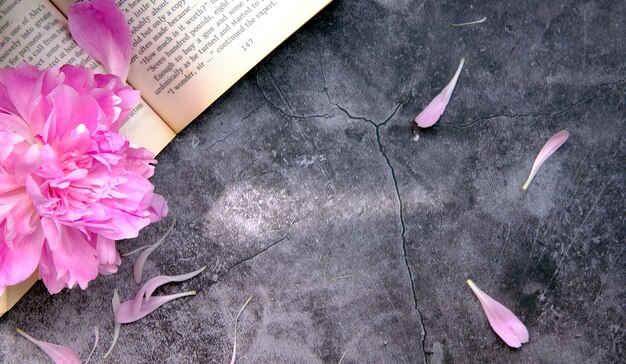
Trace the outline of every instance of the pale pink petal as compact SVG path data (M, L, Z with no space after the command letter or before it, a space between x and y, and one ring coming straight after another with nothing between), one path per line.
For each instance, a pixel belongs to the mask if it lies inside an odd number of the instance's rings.
M42 350L57 364L80 364L81 362L78 356L73 350L63 346L58 345L35 339L17 327L16 329L17 332L32 343L36 345Z
M522 187L522 190L526 190L532 181L541 165L554 153L565 143L569 136L569 132L566 130L562 130L551 137L542 148L536 158L532 166L530 174L527 180Z
M415 119L415 121L419 127L424 128L430 127L436 123L445 110L446 107L449 102L464 64L466 58L462 58L454 76L447 86L437 95Z
M139 312L133 314L133 306L134 300L123 302L120 306L115 319L122 324L136 321L148 315L166 303L175 299L187 296L192 296L197 294L196 290L164 296L153 296L146 302L141 305Z
M93 0L89 2L81 2L70 7L68 13L68 25L72 36L83 50L95 59L103 64L107 71L118 76L123 80L127 78L130 65L132 42L131 32L122 12L115 4L114 0Z
M241 314L245 308L252 299L254 295L250 295L247 299L244 304L241 308L236 316L235 320L234 329L233 351L230 364L235 364L236 362L237 338L237 332L238 320Z
M136 283L141 283L142 273L143 267L149 255L161 245L165 241L166 237L170 234L174 227L176 222L176 218L174 218L172 223L170 227L162 237L155 243L146 249L142 251L135 261L133 272L134 278Z
M150 279L139 289L135 297L133 305L133 313L138 313L140 310L140 308L144 301L148 301L151 297L154 291L159 287L165 284L172 282L181 282L192 278L199 274L207 268L204 266L199 269L195 271L185 274L174 276L157 276Z
M90 360L99 342L99 332L98 327L94 326L94 332L95 336L94 345L89 355L85 361L84 364L87 364Z
M489 296L477 287L470 279L466 281L479 300L491 326L498 336L502 338L507 345L514 348L519 348L524 343L528 342L529 338L529 334L525 325L506 307Z
M44 239L43 229L39 228L30 235L23 236L14 240L11 248L5 244L0 244L0 287L15 285L27 279L36 270L40 260Z
M111 353L116 344L117 340L118 340L121 327L121 323L117 321L116 317L119 311L120 304L121 305L119 296L116 289L114 293L112 301L112 305L114 316L114 332L111 345L107 351L102 357L102 359L106 359Z

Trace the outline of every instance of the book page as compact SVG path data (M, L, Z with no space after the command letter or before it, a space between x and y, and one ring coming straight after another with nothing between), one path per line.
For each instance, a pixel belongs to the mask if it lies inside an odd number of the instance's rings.
M75 43L70 36L66 26L67 20L50 1L35 1L1 0L0 5L0 67L16 67L24 61L41 69L65 64L82 65L98 72L105 71ZM156 154L163 149L175 135L172 131L143 100L132 112L131 116L124 126L120 129L120 133L127 137L134 144L145 147Z
M144 98L175 132L179 132L270 52L332 0L295 1L291 0L118 0L117 3L125 13L133 35L133 52L129 83L141 91ZM64 12L73 0L53 0Z

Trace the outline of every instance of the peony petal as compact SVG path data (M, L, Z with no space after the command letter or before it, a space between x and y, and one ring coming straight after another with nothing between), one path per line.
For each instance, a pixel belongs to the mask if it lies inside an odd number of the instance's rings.
M78 356L73 350L63 346L58 345L35 339L17 327L16 330L17 332L32 343L36 345L48 355L55 363L60 364L80 364L81 362Z
M0 287L15 285L25 280L33 274L40 262L45 238L43 232L43 228L37 228L32 234L19 237L12 242L12 247L6 246L8 245L0 242Z
M159 287L165 284L172 282L181 282L192 278L199 274L207 268L204 266L199 269L195 271L185 274L174 276L157 276L150 279L139 289L135 297L132 310L135 314L139 312L142 304L145 300L147 302L151 297L154 291Z
M146 302L141 305L139 312L133 314L133 306L134 300L123 302L120 306L116 316L116 321L123 324L136 321L148 315L166 303L175 299L187 296L192 296L197 294L196 290L164 296L153 296Z
M467 282L470 287L479 300L491 326L498 336L503 339L506 344L514 348L519 348L524 343L528 342L529 338L529 334L525 325L506 307L489 296L477 287L469 278Z
M176 222L176 218L174 218L172 223L170 227L162 237L155 243L146 249L142 251L135 261L133 273L136 284L141 282L142 274L143 267L149 255L161 245L165 241L166 237L170 234L174 227Z
M448 84L426 107L415 119L415 121L419 127L424 128L430 127L436 123L445 110L446 107L449 102L466 59L462 57L460 63L454 76Z
M116 344L117 340L118 340L121 327L121 323L117 321L116 317L119 310L120 305L121 305L119 297L117 290L114 290L114 293L112 301L112 305L114 316L114 332L111 345L107 351L102 357L102 359L106 359L111 353Z
M94 326L94 332L95 336L94 345L89 355L85 361L84 364L88 364L99 342L99 332L98 327Z
M542 148L536 158L532 166L530 174L527 180L522 187L522 190L526 190L534 178L538 170L545 161L563 145L569 136L569 132L566 130L562 130L551 137Z
M247 299L244 304L240 309L237 315L236 314L234 329L233 351L230 364L235 364L236 362L236 352L237 346L236 342L237 334L237 330L238 320L241 314L245 308L252 299L253 295L251 293Z
M95 59L103 64L107 71L118 76L123 80L127 78L129 70L132 45L132 38L130 29L122 13L113 0L93 0L89 2L83 2L72 5L68 12L68 25L73 38L75 39L79 46Z

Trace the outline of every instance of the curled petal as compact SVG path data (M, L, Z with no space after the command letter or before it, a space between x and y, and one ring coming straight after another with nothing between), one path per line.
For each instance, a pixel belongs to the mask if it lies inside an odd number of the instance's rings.
M140 283L142 277L142 273L143 267L149 255L161 245L165 241L166 237L170 234L173 229L177 219L174 218L171 226L161 238L155 243L141 252L137 258L135 262L133 273L134 277L136 283Z
M174 276L157 276L150 279L140 288L135 297L132 310L135 314L139 312L143 301L147 302L151 297L153 292L159 287L165 284L172 282L181 282L192 278L199 274L207 268L204 266L199 269L195 271L185 274Z
M35 339L17 327L16 330L17 332L32 343L36 345L48 355L55 363L60 364L80 364L81 361L76 353L72 350L66 347L58 345Z
M230 364L235 364L236 362L236 353L237 345L236 341L237 337L237 330L238 320L241 314L250 301L253 299L253 295L251 293L247 299L244 304L240 309L235 319L234 332L233 351Z
M98 327L94 326L94 334L95 336L94 345L89 355L85 361L84 364L88 364L99 342L99 332Z
M526 190L529 185L532 181L536 174L538 170L545 161L563 145L569 136L569 132L566 130L562 130L551 137L542 148L536 158L531 169L530 175L527 180L522 187L522 190Z
M107 351L102 357L102 359L106 359L110 354L115 346L118 339L121 327L121 323L117 321L116 317L119 310L120 304L121 306L119 295L115 289L112 301L112 305L114 316L114 322L115 320L114 328L114 332L111 345Z
M445 110L446 107L449 102L466 59L462 57L460 63L454 76L447 86L437 95L415 119L415 121L419 127L424 128L430 127L436 123Z
M528 342L529 338L529 334L525 325L506 307L489 296L477 287L470 279L466 281L480 302L491 326L498 336L503 339L506 344L514 348L519 348L524 343Z
M89 2L83 2L72 5L68 12L68 25L72 36L83 50L95 59L103 64L107 71L118 76L123 80L127 78L130 66L132 39L131 33L123 14L113 0L93 0Z
M164 296L153 296L141 305L140 310L136 313L133 312L133 308L134 300L127 301L122 303L121 304L116 315L116 321L123 324L136 321L148 315L166 303L175 299L187 296L192 296L197 294L196 290Z

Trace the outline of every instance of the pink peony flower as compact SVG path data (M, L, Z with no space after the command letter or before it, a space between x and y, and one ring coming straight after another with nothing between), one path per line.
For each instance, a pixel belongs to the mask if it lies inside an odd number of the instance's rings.
M148 180L154 172L154 155L146 149L134 146L117 131L139 99L139 92L124 84L124 80L113 74L96 74L84 67L68 65L41 70L25 63L16 68L0 69L0 295L9 286L23 282L39 267L39 274L50 293L57 293L65 287L72 288L78 285L84 289L97 275L115 273L121 260L115 246L115 240L137 237L140 229L166 215L168 210L165 200L153 192L154 187ZM130 43L130 30L99 34L108 34L113 40L101 43L110 49L112 43L125 47ZM111 54L126 58L112 61L118 70L123 63L130 64L129 53L110 50ZM105 7L100 16L118 19L123 13L114 7ZM81 17L81 11L70 11L70 17ZM97 4L113 3L113 0L95 0ZM120 27L120 21L110 21L109 25ZM92 33L84 32L83 41ZM82 31L79 25L72 33ZM88 22L75 22L87 26Z

